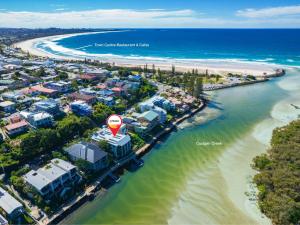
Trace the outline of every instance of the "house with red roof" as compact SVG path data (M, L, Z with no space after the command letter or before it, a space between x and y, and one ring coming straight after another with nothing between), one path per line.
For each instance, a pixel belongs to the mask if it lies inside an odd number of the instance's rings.
M97 100L97 98L95 96L83 94L76 92L70 94L69 93L68 98L73 101L79 101L77 100L83 101L89 104L94 104Z
M53 97L54 96L58 94L58 91L53 89L47 88L42 85L35 85L37 86L33 86L30 88L41 93L42 94Z
M121 87L115 87L111 89L114 93L116 96L120 96L125 95L125 90Z
M14 123L12 123L4 127L4 129L7 135L9 136L13 136L24 133L28 130L29 125L28 124L25 120L21 120L21 121Z

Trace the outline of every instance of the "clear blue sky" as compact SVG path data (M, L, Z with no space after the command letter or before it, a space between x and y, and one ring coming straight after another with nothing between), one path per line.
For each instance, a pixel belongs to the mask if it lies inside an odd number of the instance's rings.
M1 0L0 5L0 26L39 27L55 26L70 27L90 26L91 27L299 27L300 23L300 0L210 0ZM86 21L82 21L83 16L82 11L88 16L86 20L91 20L90 24ZM71 16L74 18L74 24L69 21ZM104 15L109 20L105 21ZM140 15L143 11L145 16Z

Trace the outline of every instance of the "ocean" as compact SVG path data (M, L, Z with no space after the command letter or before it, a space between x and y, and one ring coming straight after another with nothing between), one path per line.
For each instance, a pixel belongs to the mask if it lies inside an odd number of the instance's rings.
M258 62L276 64L296 66L300 66L300 29L129 29L125 30L121 30L85 35L81 35L65 38L60 38L49 41L38 43L36 47L55 54L67 56L107 58L108 57L114 57L140 59L156 59L165 60L170 59L185 60L210 59Z

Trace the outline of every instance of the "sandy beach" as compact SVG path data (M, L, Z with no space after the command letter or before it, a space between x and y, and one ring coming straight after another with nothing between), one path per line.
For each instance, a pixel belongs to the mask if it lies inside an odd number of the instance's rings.
M126 66L130 67L143 66L146 64L150 65L154 65L162 70L170 70L173 64L175 65L177 71L186 72L196 68L200 72L205 72L207 69L210 74L225 74L229 73L248 74L257 76L261 76L273 74L278 67L277 65L261 62L250 62L238 60L198 59L175 59L165 58L143 57L124 57L115 55L101 54L91 54L81 51L80 49L76 50L70 49L57 45L54 41L80 35L88 35L92 33L119 32L121 31L105 31L101 32L92 32L62 35L52 36L28 40L14 44L14 47L21 48L24 52L28 52L33 55L50 58L65 60L83 60L86 58L96 59L103 62L114 63L120 66ZM45 51L36 46L41 43L47 43L47 46L53 50L53 52L57 52L58 54Z

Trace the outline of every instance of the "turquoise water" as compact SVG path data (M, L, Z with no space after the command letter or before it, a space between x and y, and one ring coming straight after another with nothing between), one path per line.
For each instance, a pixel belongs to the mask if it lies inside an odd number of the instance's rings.
M126 172L119 183L108 190L105 195L82 207L64 221L63 224L195 224L260 224L244 207L244 202L238 205L245 198L246 187L238 188L239 183L246 183L246 176L250 168L251 158L261 152L265 151L266 146L259 142L252 135L253 131L257 130L256 134L264 136L264 132L272 129L278 122L273 115L284 115L284 119L289 114L287 110L294 110L288 106L282 106L278 103L283 101L287 102L292 96L297 97L292 102L300 101L300 85L295 85L295 81L299 79L300 71L295 69L288 71L287 76L273 80L269 82L218 91L212 94L213 100L205 110L183 124L181 129L173 133L163 142L155 146L153 150L144 157L145 166L136 172ZM203 145L203 143L219 143L216 145ZM271 125L262 123L270 121ZM263 126L255 129L258 124Z

